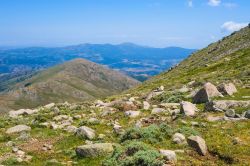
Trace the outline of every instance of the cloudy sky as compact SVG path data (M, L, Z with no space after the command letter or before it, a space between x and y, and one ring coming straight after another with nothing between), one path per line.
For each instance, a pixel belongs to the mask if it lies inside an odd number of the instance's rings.
M201 48L212 42L217 40L226 35L247 25L250 21L250 0L0 0L0 46L60 46L84 43L110 43L115 44L125 42L132 42L138 44L157 47L178 46L190 48Z

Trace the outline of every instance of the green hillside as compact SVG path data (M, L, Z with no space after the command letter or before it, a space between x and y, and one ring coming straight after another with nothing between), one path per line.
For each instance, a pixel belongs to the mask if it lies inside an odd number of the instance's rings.
M77 102L94 99L116 94L122 91L132 87L138 84L139 82L120 73L107 68L89 61L81 59L75 59L64 64L56 66L38 73L31 77L12 86L10 91L1 95L5 97L5 101L12 100L9 104L10 108L14 109L23 108L31 108L42 105L47 104L51 102Z
M239 31L233 33L229 36L225 37L219 41L211 44L209 46L194 53L188 58L175 67L171 70L154 77L137 88L140 92L143 91L148 91L160 86L160 85L164 85L165 87L170 89L179 88L183 85L193 80L200 82L204 82L208 81L215 82L222 82L227 80L231 80L237 79L242 81L246 84L249 84L250 76L250 28L247 27ZM134 90L130 91L134 93Z

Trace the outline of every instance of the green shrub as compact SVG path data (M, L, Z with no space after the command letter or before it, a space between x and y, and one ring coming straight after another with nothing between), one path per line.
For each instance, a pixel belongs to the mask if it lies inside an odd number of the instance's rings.
M106 166L159 166L163 165L164 161L162 157L159 152L148 145L142 142L141 142L130 141L125 143L124 147L119 147L121 146L116 147L112 155L112 156L105 160L104 159L103 165Z
M177 103L181 102L185 98L183 93L177 92L166 92L153 98L152 100L156 102L160 102L173 103Z
M146 141L150 143L155 143L161 141L166 137L171 137L174 132L174 130L169 126L165 124L157 125L154 124L147 127L141 128L134 127L129 129L123 134L121 138L121 142L123 142L127 140L139 140Z
M188 136L191 135L200 135L200 133L194 129L193 128L184 126L184 127L179 128L178 131L179 132L183 134Z
M150 126L142 128L132 127L134 128L129 129L122 135L121 140L123 142L127 140L135 140L133 139L144 140L151 142L149 143L154 143L162 140L162 134L160 129L161 128L156 125L150 125Z

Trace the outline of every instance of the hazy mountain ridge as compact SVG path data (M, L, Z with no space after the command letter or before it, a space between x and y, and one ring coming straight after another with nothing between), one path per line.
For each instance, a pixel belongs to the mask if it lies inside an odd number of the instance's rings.
M111 68L118 70L131 76L138 79L143 80L164 70L179 62L190 54L195 49L187 49L174 47L166 48L154 48L141 46L129 43L119 44L121 45L101 44L85 44L72 46L53 48L44 48L36 47L5 50L0 50L0 90L4 90L8 88L4 82L10 79L19 79L17 77L29 75L36 71L57 65L76 58L82 58L101 64L106 65ZM147 68L147 70L143 69Z

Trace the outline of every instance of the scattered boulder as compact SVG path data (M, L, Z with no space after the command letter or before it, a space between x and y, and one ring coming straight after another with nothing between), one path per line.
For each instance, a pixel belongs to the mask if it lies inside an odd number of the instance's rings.
M224 95L228 95L232 96L233 94L237 92L237 90L234 84L232 83L227 83L229 84L224 83L218 86L218 90Z
M55 106L55 103L51 103L44 106L45 109L50 109Z
M165 160L172 162L176 162L177 160L176 154L175 151L169 150L160 150L160 152L163 156Z
M164 86L161 86L159 87L148 94L146 98L147 101L151 100L152 98L157 96L163 93L164 91Z
M205 103L211 100L212 97L219 97L217 96L223 97L223 95L217 90L216 86L208 82L208 83L205 84L202 89L201 89L197 92L193 98L193 103L199 104L200 103Z
M17 133L25 131L30 131L31 129L32 128L26 125L18 125L13 127L12 127L7 130L6 133L9 134Z
M58 121L66 120L69 119L69 116L65 115L59 115L55 117L54 116L53 120Z
M212 116L208 116L207 119L207 121L212 122L223 121L224 119L224 117L222 116L215 116L217 117Z
M250 110L249 110L245 112L244 115L245 118L250 119Z
M81 136L81 137L90 139L90 140L95 138L95 131L92 129L86 126L82 126L80 127L76 130L76 134L77 136Z
M91 124L99 124L101 122L96 118L90 118L89 120L88 118L88 123Z
M177 144L181 144L185 143L186 140L184 135L180 133L175 133L172 138L173 142L175 142Z
M233 118L234 116L235 118L235 114L236 115L234 110L230 109L225 112L225 116Z
M148 110L150 108L150 104L146 101L143 101L143 109Z
M199 154L205 156L207 153L207 147L204 139L198 136L193 136L193 135L189 137L188 137L187 141L189 146L190 146L196 150Z
M131 118L134 118L139 116L140 115L140 111L127 111L126 110L125 115Z
M77 127L72 125L68 125L70 126L67 126L64 130L70 133L75 133L77 131Z
M20 115L29 115L39 112L39 109L32 109L34 110L30 109L20 109L16 111L10 111L9 114L10 117L15 118L19 116Z
M180 112L187 116L194 116L195 114L198 110L195 105L191 103L186 101L182 101L180 104Z
M114 132L115 133L119 135L123 134L124 132L123 128L121 128L123 127L118 124L114 124L113 128Z
M209 102L205 104L205 110L208 111L224 111L230 109L236 108L237 107L246 108L250 106L250 100L246 101L242 101L230 100L215 100L210 102Z
M158 114L166 112L168 110L166 110L162 108L153 108L151 112L151 114Z
M112 153L114 149L113 150L113 145L110 143L95 143L97 144L92 144L88 145L78 146L75 151L76 151L76 154L81 157L92 157L105 156L110 153Z

